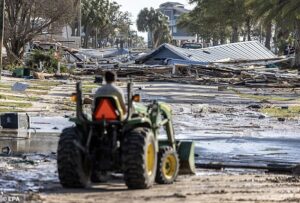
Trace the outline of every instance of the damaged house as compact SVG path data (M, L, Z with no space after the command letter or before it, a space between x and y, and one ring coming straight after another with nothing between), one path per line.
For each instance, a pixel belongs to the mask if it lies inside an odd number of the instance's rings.
M200 49L186 49L174 46L170 44L164 44L159 47L151 52L140 57L135 60L136 64L157 65L170 65L174 64L191 65L207 65L211 63L226 62L233 62L258 61L262 61L275 60L279 58L258 41L248 41L244 42L234 43L217 46Z

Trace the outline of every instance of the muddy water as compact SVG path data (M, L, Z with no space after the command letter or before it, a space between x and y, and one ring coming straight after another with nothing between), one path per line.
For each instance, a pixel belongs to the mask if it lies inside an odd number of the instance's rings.
M59 135L57 134L34 134L33 136L32 134L30 139L18 138L20 139L14 139L4 138L0 137L0 147L5 147L7 146L11 148L13 154L14 153L19 153L17 154L26 153L49 153L56 152L57 148L57 144L59 139Z
M233 137L223 138L219 137L211 138L202 138L194 139L196 146L196 155L197 153L196 161L200 163L218 162L227 163L246 163L252 165L258 165L272 163L279 163L291 164L300 163L300 140L290 139L277 139L245 137L244 138L238 137ZM35 135L30 139L0 139L0 147L10 146L13 154L33 154L37 153L42 154L47 154L56 153L59 136L54 134L44 135L38 134L40 135Z
M6 135L0 134L0 147L6 147L6 146L10 147L13 153L49 153L56 152L57 148L57 144L59 139L59 135L65 127L69 127L73 125L73 123L69 122L69 118L59 117L30 117L30 128L28 134L30 134L29 139L21 138L14 139L9 137L14 137L17 135ZM23 132L18 134L20 135L18 136L25 137Z
M216 162L228 164L236 163L237 164L245 164L258 166L262 165L273 164L295 164L300 163L300 140L290 139L272 139L262 138L264 139L256 138L236 138L210 138L201 140L197 140L196 145L196 152L198 155L197 161L200 163L205 163Z
M196 144L197 162L204 163L212 162L233 163L263 164L272 163L287 163L292 164L300 162L300 130L298 121L291 121L282 123L270 118L262 120L258 119L259 114L238 109L232 109L232 107L225 107L225 112L210 113L209 111L201 114L197 113L201 107L180 104L172 106L174 111L174 126L177 139L190 140L194 140ZM68 121L68 118L58 117L35 117L31 119L31 126L34 130L30 139L10 139L0 136L0 147L10 146L13 153L39 153L48 154L56 152L60 132L66 127L74 125ZM214 110L220 111L216 107Z
M58 134L32 134L30 139L19 138L17 139L10 139L6 137L0 136L0 148L8 146L11 150L11 154L8 156L4 154L0 154L0 192L16 192L35 191L39 191L44 188L49 184L59 184L58 182L56 162L56 154L58 139L59 139Z

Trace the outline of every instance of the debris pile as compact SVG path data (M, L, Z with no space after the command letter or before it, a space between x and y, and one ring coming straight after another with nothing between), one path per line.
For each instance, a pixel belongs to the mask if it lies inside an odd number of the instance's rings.
M137 64L160 65L178 64L191 65L207 65L210 63L225 62L260 61L269 61L278 60L279 58L258 41L248 41L244 42L234 43L216 46L200 49L186 49L174 46L170 44L164 44L159 47L151 52L143 55L137 58L136 61Z
M294 87L300 87L300 77L297 70L274 68L267 68L264 66L250 66L242 68L231 66L222 66L218 65L200 66L195 65L185 66L180 65L172 66L161 66L131 65L129 66L124 66L113 68L113 70L117 73L119 77L134 77L136 81L156 81L177 82L191 84L207 85L218 84L243 85L250 87L279 87L283 88ZM88 68L77 70L76 75L101 75L109 69L103 68Z
M69 70L65 73L61 72L61 67L56 73L34 72L33 77L39 79L51 78L68 79L72 78L75 79L79 76L86 75L103 75L104 71L111 70L116 71L119 77L135 77L135 81L156 81L177 82L191 84L200 84L211 85L215 84L234 85L243 85L251 87L298 87L300 84L300 79L296 70L284 69L289 67L293 57L278 57L260 43L256 41L249 41L229 44L199 49L185 49L168 44L164 44L151 52L145 54L142 49L138 51L114 48L98 50L92 49L83 49L77 50L59 45L47 44L34 44L34 49L41 50L62 50L62 57L61 59Z
M176 81L184 81L186 77L190 79L186 82L194 84L218 84L222 83L234 85L244 85L250 87L274 87L283 88L300 87L300 77L297 70L284 70L277 68L267 68L263 66L258 67L252 66L246 67L242 69L237 67L229 67L223 66L213 65L211 66L200 66L180 67L176 68ZM180 76L185 76L183 78Z
M248 42L242 42L194 50L185 49L165 44L147 54L142 54L135 60L135 64L129 63L119 63L115 64L108 62L100 67L88 67L75 71L75 75L101 75L107 70L115 70L120 77L136 76L135 80L146 81L159 81L176 82L192 84L216 84L243 85L251 87L298 87L300 84L300 79L296 70L282 69L290 66L293 57L279 57L274 54L257 41L252 41Z

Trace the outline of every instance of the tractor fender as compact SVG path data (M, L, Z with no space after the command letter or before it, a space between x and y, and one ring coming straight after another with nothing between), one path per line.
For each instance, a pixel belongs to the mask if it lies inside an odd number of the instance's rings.
M133 118L126 122L126 123L123 128L123 134L125 134L135 128L141 127L145 127L151 129L153 132L155 137L156 153L158 153L159 147L158 142L157 135L155 130L153 130L153 126L151 120L145 117L139 117L137 118Z
M125 133L132 130L133 129L137 127L146 127L152 129L152 124L150 119L144 117L142 118L133 118L127 121L125 125L124 124L123 132Z

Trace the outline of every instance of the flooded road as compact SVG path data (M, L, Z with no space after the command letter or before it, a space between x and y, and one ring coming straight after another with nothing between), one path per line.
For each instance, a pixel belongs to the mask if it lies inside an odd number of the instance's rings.
M0 146L11 146L13 152L11 156L0 156L0 191L9 192L50 191L55 188L60 188L57 171L56 160L56 152L58 136L50 135L36 135L30 140L0 140ZM200 138L195 140L196 144L196 163L204 164L211 163L234 164L242 164L258 166L264 166L267 164L295 164L300 162L300 140L294 140L246 138ZM202 172L197 175L204 176L210 174L210 172ZM245 173L244 169L233 173ZM217 174L222 172L217 172Z
M10 147L11 150L13 154L32 153L49 153L56 152L57 148L57 144L59 139L59 135L57 134L33 134L30 139L22 139L24 138L17 139L1 138L1 135L0 138L0 146L2 147L6 147L6 146Z
M242 164L256 166L262 166L270 164L277 164L279 165L284 164L291 165L300 163L300 140L290 139L269 139L265 138L261 139L257 138L208 138L201 140L197 140L196 144L197 162L200 163L213 163L211 162L226 164Z
M293 165L300 162L300 127L298 119L281 121L276 118L270 117L247 107L250 103L261 105L258 102L241 98L231 92L218 92L217 87L206 87L171 84L146 84L139 89L146 103L157 98L170 104L173 110L173 119L176 139L183 140L194 140L196 144L196 163L203 163L244 164L260 166L270 164L288 164ZM15 191L19 192L26 191L46 191L61 187L58 180L56 161L56 153L59 134L63 128L73 125L66 116L31 116L31 139L9 139L0 135L0 147L10 147L12 151L11 156L0 155L0 190ZM202 176L209 173L199 173Z

